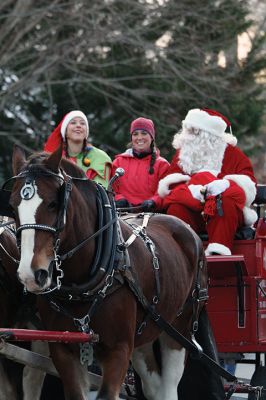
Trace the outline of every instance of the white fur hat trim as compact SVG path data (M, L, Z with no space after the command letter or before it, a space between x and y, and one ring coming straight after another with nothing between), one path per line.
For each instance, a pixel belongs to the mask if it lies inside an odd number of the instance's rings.
M85 121L87 130L87 134L86 138L88 138L89 132L89 126L88 121L86 116L83 112L78 110L76 110L69 112L64 118L61 127L61 134L63 141L65 141L65 137L67 126L72 119L76 117L80 117L81 118Z
M203 110L197 109L191 109L187 114L185 118L182 122L183 126L192 127L204 130L213 134L217 136L222 136L226 130L227 126L226 122L219 116L211 115L207 112Z

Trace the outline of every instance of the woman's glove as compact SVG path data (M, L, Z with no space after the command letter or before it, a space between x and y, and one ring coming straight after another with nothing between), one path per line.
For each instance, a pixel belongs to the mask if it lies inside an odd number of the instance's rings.
M188 186L188 188L190 191L193 197L194 198L200 201L200 202L204 202L204 194L201 192L204 191L204 186L200 185L196 185L192 184Z
M126 208L130 207L130 206L129 202L125 199L121 199L116 201L115 200L116 208Z
M151 200L146 200L141 203L140 208L142 208L143 211L152 211L155 207L155 203L154 201L150 199Z
M215 180L206 185L205 186L205 187L207 191L207 195L211 195L216 196L224 192L230 186L230 182L226 179L218 179L220 180Z

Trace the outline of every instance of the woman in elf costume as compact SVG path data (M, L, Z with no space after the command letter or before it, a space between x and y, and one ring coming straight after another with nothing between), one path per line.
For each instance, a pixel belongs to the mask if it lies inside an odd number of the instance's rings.
M83 112L78 110L74 110L65 115L61 122L57 126L51 134L44 146L44 150L48 152L53 152L63 143L63 155L70 160L78 165L86 174L88 178L102 184L106 188L110 179L112 162L109 156L103 151L88 143L89 127L87 118Z

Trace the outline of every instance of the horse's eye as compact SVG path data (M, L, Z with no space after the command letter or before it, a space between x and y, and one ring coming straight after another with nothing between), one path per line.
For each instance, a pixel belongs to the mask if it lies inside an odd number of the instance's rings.
M57 202L55 201L51 201L48 205L48 209L51 210L55 210L57 207Z

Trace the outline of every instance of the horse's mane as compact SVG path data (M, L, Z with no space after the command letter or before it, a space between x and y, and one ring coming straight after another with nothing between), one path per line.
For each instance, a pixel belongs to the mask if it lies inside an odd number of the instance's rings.
M88 200L91 198L92 194L95 195L96 186L94 181L87 179L85 172L79 167L75 164L69 160L62 158L60 162L60 168L68 175L73 178L86 178L83 180L74 180L75 185L84 198ZM31 170L34 172L35 170L37 174L43 174L43 175L47 174L48 168L50 168L46 165L45 160L47 160L51 154L46 152L36 152L29 156L26 163L23 168L24 171Z
M84 171L78 166L72 162L64 158L62 158L61 162L61 166L65 172L69 175L73 177L80 178L86 177L86 175Z
M31 166L36 166L41 171L45 171L46 166L45 165L45 160L49 157L50 153L44 152L38 152L29 156L29 157L25 166L25 170ZM84 178L87 176L86 175L82 169L72 162L64 158L62 158L60 164L61 168L69 175L76 178Z

